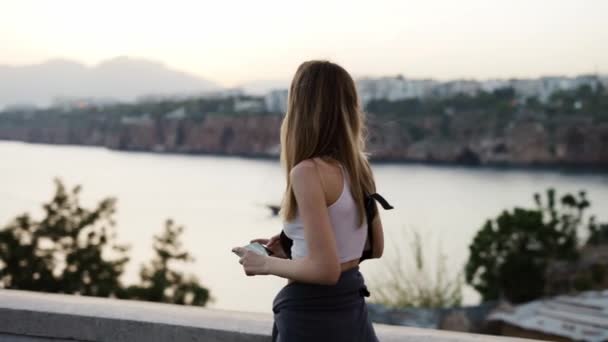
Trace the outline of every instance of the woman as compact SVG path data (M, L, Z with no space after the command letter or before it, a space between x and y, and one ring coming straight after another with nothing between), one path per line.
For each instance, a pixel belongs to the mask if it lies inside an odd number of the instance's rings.
M263 243L272 252L272 256L261 255L240 247L234 248L247 275L273 275L289 279L287 284L275 298L273 305L275 321L273 340L294 342L305 341L378 341L368 317L364 296L369 296L358 266L365 247L372 248L369 257L379 258L383 251L383 233L380 218L376 215L370 231L372 235L369 239L364 202L366 195L375 193L375 183L364 149L364 119L352 77L341 67L328 61L308 61L299 66L290 87L287 113L281 126L281 161L286 170L287 184L280 213L285 221L284 233L293 243L290 251L283 250L278 235L268 239L258 239L251 241ZM285 258L289 253L293 259Z

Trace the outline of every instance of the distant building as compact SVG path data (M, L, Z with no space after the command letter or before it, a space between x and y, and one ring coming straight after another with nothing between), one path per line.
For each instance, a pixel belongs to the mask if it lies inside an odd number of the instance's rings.
M137 116L127 116L121 117L121 124L131 126L149 126L153 125L154 121L148 113L145 113L145 114Z
M264 103L267 111L273 113L284 113L287 111L287 107L288 91L285 89L281 89L277 90L273 90L264 96Z
M482 85L480 82L472 80L456 80L439 84L434 88L434 92L436 96L443 97L450 97L458 95L465 95L474 96L478 94L482 89Z
M511 87L510 83L506 80L496 79L492 79L490 80L481 81L480 83L480 87L482 91L486 92L491 93L497 90L503 89Z
M531 97L537 97L541 103L547 103L551 96L555 93L561 91L570 91L575 90L584 85L589 85L592 89L596 89L600 85L600 80L597 76L589 75L583 75L572 78L560 76L553 76L543 77L536 79L514 79L510 81L511 85L514 89L517 95L524 98Z
M371 78L363 78L356 81L356 85L360 94L361 100L364 105L374 100L385 99L392 101L396 101L413 98L424 98L432 95L432 92L437 83L436 81L426 79L416 80L404 78L402 75L393 77Z
M599 76L599 81L603 86L606 89L608 89L608 76L601 76L600 78Z
M179 120L183 119L187 116L185 108L182 106L181 106L165 114L164 116L166 119L175 120Z
M11 112L19 112L23 113L34 112L39 109L36 105L32 104L22 103L24 104L15 104L7 105L3 107L0 104L0 115L2 111Z
M249 99L235 98L234 103L234 110L237 112L263 112L265 109L265 102L260 99Z
M481 81L465 79L454 80L446 82L440 82L430 79L409 79L397 74L397 76L372 78L367 77L356 80L356 85L362 104L367 105L370 101L379 100L397 101L415 98L427 98L432 96L443 97L452 97L458 95L476 96L479 92L486 92L491 93L500 89L512 88L519 99L536 98L545 104L555 92L574 90L583 85L590 85L594 90L601 84L608 89L608 76L600 77L592 75L585 75L574 77L555 76L530 79L493 79ZM285 112L287 96L287 90L276 90L267 94L264 99L267 111Z
M568 81L562 78L558 77L544 77L539 79L540 83L539 88L536 95L541 103L547 103L551 95L559 91L568 90L571 86Z
M235 97L240 97L245 95L245 93L243 89L239 88L228 88L230 89L225 89L205 92L200 94L199 97L205 99L223 99Z
M102 107L117 104L118 102L117 100L109 98L97 98L89 97L91 98L82 97L84 98L72 97L55 97L52 102L51 107L59 109L63 111L81 110L82 109Z
M508 81L510 85L514 90L516 95L522 98L536 97L540 94L542 86L542 81L539 79L512 79Z

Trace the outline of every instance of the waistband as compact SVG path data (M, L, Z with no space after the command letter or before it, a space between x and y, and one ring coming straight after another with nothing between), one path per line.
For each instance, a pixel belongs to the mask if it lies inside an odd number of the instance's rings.
M341 273L339 280L335 285L325 285L294 282L287 285L280 290L273 302L273 311L276 313L282 309L289 308L305 311L320 311L336 309L351 305L357 305L363 297L369 296L370 294L364 282L364 279L357 266Z

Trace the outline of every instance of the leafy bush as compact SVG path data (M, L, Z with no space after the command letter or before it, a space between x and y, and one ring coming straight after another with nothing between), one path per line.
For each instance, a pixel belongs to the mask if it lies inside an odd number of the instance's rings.
M567 261L576 260L579 253L579 230L584 224L584 211L591 205L582 191L576 196L568 194L561 197L560 202L561 206L557 207L555 190L549 189L546 194L546 202L542 201L539 193L534 196L537 207L533 209L516 208L511 211L505 211L493 220L488 220L475 237L469 248L471 253L465 270L466 281L480 293L484 301L503 298L515 303L525 302L541 297L545 288L545 272L550 262L562 260ZM596 226L592 217L588 224L590 231Z

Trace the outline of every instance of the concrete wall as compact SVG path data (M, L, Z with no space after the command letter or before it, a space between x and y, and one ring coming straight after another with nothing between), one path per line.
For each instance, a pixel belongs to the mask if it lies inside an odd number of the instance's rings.
M0 341L17 342L48 342L89 341L128 342L144 341L149 342L169 341L244 342L270 341L272 322L272 316L268 314L237 312L143 302L52 294L10 290L0 290ZM376 324L375 327L381 341L419 341L434 342L515 341L519 340L489 336L455 333L426 329L409 328Z

